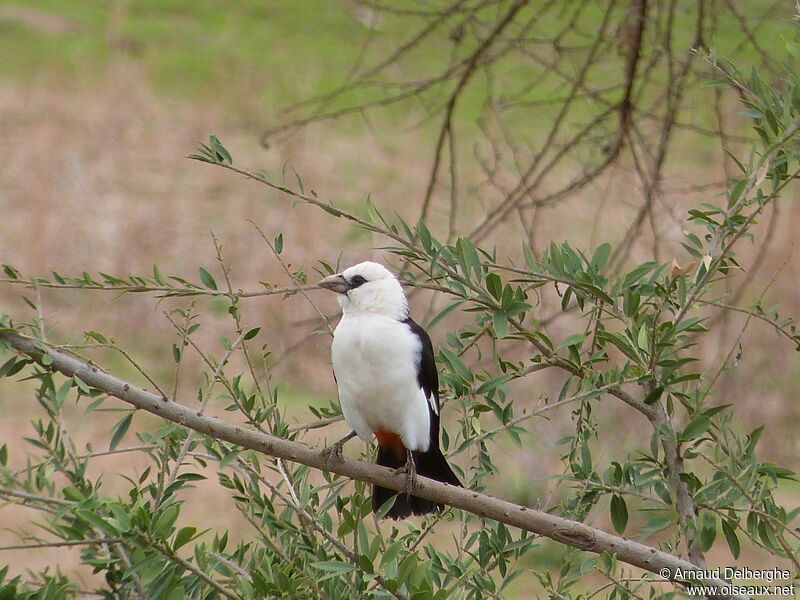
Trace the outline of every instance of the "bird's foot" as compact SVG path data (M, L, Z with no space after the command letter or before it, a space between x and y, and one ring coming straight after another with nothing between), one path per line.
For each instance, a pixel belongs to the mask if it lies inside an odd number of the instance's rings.
M326 457L325 463L326 467L330 467L333 463L340 462L343 460L342 453L342 446L344 445L337 442L321 451L320 454Z
M416 486L416 467L412 452L407 450L407 459L404 466L396 469L395 473L406 473L405 494L410 497Z
M320 454L326 457L325 466L329 467L335 463L343 461L342 451L344 444L355 436L356 432L350 432L350 433L330 446L322 450Z

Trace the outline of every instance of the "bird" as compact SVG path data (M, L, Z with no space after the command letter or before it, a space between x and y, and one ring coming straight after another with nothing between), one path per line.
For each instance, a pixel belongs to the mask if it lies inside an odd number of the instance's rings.
M396 519L442 511L443 505L412 495L417 474L456 486L464 487L440 450L439 435L440 419L439 384L432 343L429 334L409 316L408 302L399 280L382 264L366 261L324 278L318 283L319 287L335 292L342 311L342 317L335 329L331 349L331 359L342 412L352 432L324 450L330 460L341 459L342 446L356 435L367 443L377 438L377 464L407 473L405 495L377 485L373 486L372 503L375 512L394 496L394 503L384 516Z

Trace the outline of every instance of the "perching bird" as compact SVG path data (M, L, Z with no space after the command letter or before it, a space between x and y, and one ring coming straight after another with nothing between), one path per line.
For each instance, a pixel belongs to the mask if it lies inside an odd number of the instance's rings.
M408 316L408 303L400 283L389 270L376 262L363 262L319 282L320 287L336 292L344 315L335 329L332 347L332 362L343 414L353 432L326 450L331 458L341 455L342 444L356 435L368 442L375 436L378 443L377 464L405 470L407 478L406 495L376 485L373 489L373 509L377 510L392 497L397 496L387 516L396 519L443 510L443 505L412 495L416 473L457 486L462 486L439 448L439 406L438 379L430 336Z

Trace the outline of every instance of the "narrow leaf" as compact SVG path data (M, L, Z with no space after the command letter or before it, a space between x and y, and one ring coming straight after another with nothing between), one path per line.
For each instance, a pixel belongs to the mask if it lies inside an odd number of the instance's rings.
M109 450L113 451L122 439L128 430L132 421L133 413L132 411L114 426L111 440L109 446Z
M725 539L734 558L738 559L740 552L740 543L735 529L726 518L721 520L722 529Z

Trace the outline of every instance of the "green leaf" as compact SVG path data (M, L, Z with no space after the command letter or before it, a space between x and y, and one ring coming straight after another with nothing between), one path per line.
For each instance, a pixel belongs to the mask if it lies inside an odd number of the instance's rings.
M397 495L393 495L382 505L378 509L375 513L377 518L380 519L385 517L394 505L397 499Z
M153 526L153 533L163 539L169 535L174 524L180 513L180 507L176 504L170 504L158 517Z
M622 289L627 288L637 282L659 264L653 261L649 261L638 266L633 269L624 276L622 284Z
M633 318L637 311L639 306L641 297L638 291L629 288L624 291L623 302L623 311L626 316L630 318Z
M301 194L305 194L305 191L303 182L301 177L294 168L295 167L291 167L294 174Z
M713 219L709 217L707 213L704 212L697 209L692 209L687 212L692 218L688 220L697 221L702 221L711 225L716 226L720 225Z
M580 289L589 293L594 296L598 299L610 305L614 305L614 301L604 290L597 286L589 283L582 282L574 286Z
M624 533L628 520L628 513L626 504L624 498L621 496L616 494L612 496L610 506L610 513L614 529L620 534Z
M424 249L430 253L432 250L432 237L430 232L424 222L420 220L417 225L417 234L419 237Z
M24 359L18 360L18 357L14 356L4 363L0 369L0 378L5 377L9 377L20 371L25 365L30 363L30 361Z
M320 561L322 562L313 563L312 566L317 569L325 571L339 573L341 574L350 572L358 568L354 565L340 561Z
M573 346L579 346L589 337L588 334L582 333L578 333L570 335L561 342L558 347L561 348L565 348Z
M466 278L470 280L470 272L474 272L476 280L480 281L482 274L482 268L479 256L473 244L468 240L464 238L458 238L456 244L456 248L461 258L461 264L463 273Z
M84 336L88 338L93 339L98 342L102 344L107 344L108 342L107 340L101 333L93 331L85 331Z
M246 332L243 337L243 340L249 340L257 336L260 331L261 327L255 327Z
M604 243L597 247L590 262L595 271L600 272L606 265L611 253L611 245L608 243Z
M523 244L523 253L525 258L526 264L531 271L535 271L538 266L536 259L531 248L528 244Z
M503 285L500 277L495 273L490 273L486 275L485 280L486 286L491 295L498 301L502 298Z
M745 188L747 184L747 179L734 179L733 182L734 182L729 192L728 208L731 208L738 200Z
M711 420L707 416L701 415L691 421L681 433L678 438L682 441L688 441L693 440L703 435L709 428L711 424Z
M703 551L708 551L712 546L716 537L716 522L717 520L715 515L707 511L703 513L701 518L700 535L700 546Z
M189 526L181 528L176 535L173 544L173 551L177 551L180 547L191 541L197 530L196 527Z
M752 431L751 433L747 435L747 443L745 449L745 456L748 457L752 454L755 447L764 429L763 424Z
M800 44L784 36L782 36L786 49L794 58L796 60L800 61Z
M91 526L99 529L105 533L111 535L118 535L119 533L118 529L108 520L108 518L103 516L97 511L82 509L78 509L74 512L77 517Z
M0 448L0 466L6 466L8 457L8 449L7 444L3 444Z
M113 515L115 527L121 532L126 532L130 530L132 526L131 520L131 516L128 511L130 508L121 506L117 503L112 503L108 505Z
M7 264L2 265L3 272L8 278L18 280L21 276L19 271L12 266Z
M343 215L342 211L329 204L328 205L324 204L317 205L326 212L336 217L340 217Z
M602 342L611 343L630 359L637 363L641 363L641 359L633 347L625 337L617 333L605 331L597 331L597 338Z
M726 518L721 520L722 529L725 539L734 558L738 559L740 552L740 543L734 527Z
M759 120L764 118L764 114L762 111L755 108L749 108L738 112L738 114L751 118L755 119L759 119Z
M203 267L199 267L199 274L201 282L208 288L214 290L218 289L217 285L212 275Z
M675 333L677 334L687 330L694 331L707 331L707 329L701 325L698 327L699 323L704 319L697 317L688 318L678 323L675 327Z
M439 321L451 312L460 306L464 302L463 300L459 300L451 304L436 315L428 322L427 327L428 330L432 329Z
M485 381L475 390L476 394L487 394L495 391L509 381L515 377L511 374L507 374L491 378ZM474 410L483 409L479 412L487 412L491 410L488 406L480 405L475 405Z
M460 359L455 353L446 348L442 348L440 351L441 356L458 376L469 382L473 382L474 376L470 370Z
M382 568L394 561L396 559L400 552L404 548L405 544L403 540L397 540L389 545L383 553L380 564Z
M275 237L274 244L274 246L276 254L281 254L281 253L283 249L283 237L282 232Z
M509 332L509 323L507 314L501 310L497 310L492 313L492 318L493 328L498 339L504 338Z
M226 162L232 165L232 157L226 149L215 135L211 135L210 138L211 148L213 151L218 162L222 163Z
M74 375L73 380L75 384L83 394L88 395L91 393L90 389L87 384L76 375Z
M643 401L645 405L651 405L658 401L662 394L664 390L664 386L657 386L647 395Z
M185 155L185 158L213 164L217 161L214 161L211 157L203 155L195 154Z
M503 307L509 317L516 316L525 312L529 311L533 306L528 303L519 301L515 301L510 303L507 307Z
M130 412L113 427L111 440L109 446L109 450L113 451L117 446L127 432L132 421L133 412Z
M153 268L153 277L154 279L159 285L164 286L166 285L166 281L164 279L157 266L154 263Z
M649 350L647 326L643 324L639 330L637 337L637 346L642 350L647 351Z

